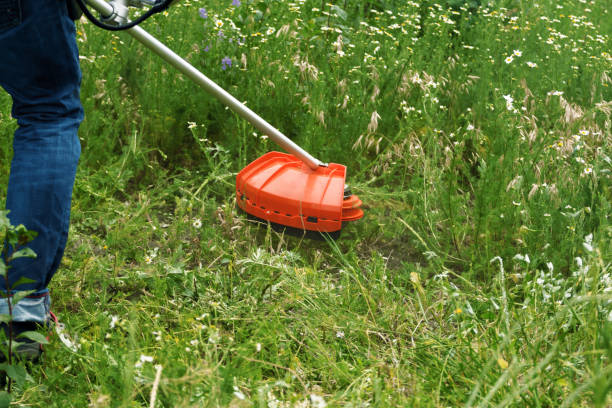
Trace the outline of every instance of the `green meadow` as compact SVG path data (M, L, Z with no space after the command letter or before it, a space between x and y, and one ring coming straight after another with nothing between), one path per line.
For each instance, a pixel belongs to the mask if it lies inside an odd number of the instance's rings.
M606 0L519 1L297 0L183 0L141 26L317 158L347 166L347 182L363 202L364 219L346 224L338 240L316 240L285 234L248 219L235 205L235 176L244 166L267 152L279 149L273 142L129 36L100 30L84 19L76 23L83 75L82 99L87 115L79 131L83 150L74 191L71 233L61 268L50 285L54 310L65 327L51 336L41 365L28 366L29 378L12 388L13 406L40 407L612 407L612 150L612 10ZM0 196L5 198L15 121L10 117L10 96L0 93Z

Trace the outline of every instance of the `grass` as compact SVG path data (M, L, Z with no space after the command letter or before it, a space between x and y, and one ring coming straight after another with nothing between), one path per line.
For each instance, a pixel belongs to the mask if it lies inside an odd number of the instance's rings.
M52 282L53 306L78 349L70 350L55 336L46 351L45 365L30 368L31 380L14 394L18 403L30 406L149 407L155 387L155 407L471 406L610 406L612 339L610 132L612 104L609 12L602 1L421 2L375 1L344 2L245 0L237 8L228 1L184 1L142 25L320 160L346 164L351 188L364 201L365 219L345 226L339 241L311 241L283 235L247 220L234 205L234 178L239 169L276 146L128 37L101 31L82 20L77 25L84 77L82 95L87 115L80 129L83 151L74 194L71 233L62 268ZM8 95L0 95L0 131L8 141L0 147L1 190L7 178L13 122ZM224 71L223 57L233 61Z

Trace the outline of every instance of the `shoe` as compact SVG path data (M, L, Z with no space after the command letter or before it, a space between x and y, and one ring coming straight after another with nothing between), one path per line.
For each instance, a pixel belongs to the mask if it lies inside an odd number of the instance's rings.
M18 360L35 363L39 362L41 356L43 351L43 345L40 343L25 337L19 337L20 334L29 331L39 331L43 329L48 329L48 324L43 324L36 322L13 322L13 341L16 341L20 343L14 351L13 356ZM2 323L0 326L4 331L6 338L9 335L8 324ZM5 362L6 360L4 353L0 353L0 362ZM8 347L8 341L4 344Z
M43 350L43 344L25 337L18 337L21 333L29 331L39 331L43 329L49 330L50 324L48 321L44 323L34 322L12 322L13 337L19 344L13 353L14 361L29 362L35 364L40 362ZM7 383L8 376L4 370L0 370L0 389L4 389ZM8 360L5 355L5 351L8 347L8 341L5 340L4 344L5 350L0 351L0 363L4 363ZM9 332L7 323L1 323L0 327L4 332L7 339ZM58 323L57 317L51 312L51 318L54 323Z

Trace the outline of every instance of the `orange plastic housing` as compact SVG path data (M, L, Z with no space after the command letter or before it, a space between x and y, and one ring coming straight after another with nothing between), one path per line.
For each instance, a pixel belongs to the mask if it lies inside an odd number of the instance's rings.
M333 232L341 230L343 221L351 221L363 217L363 211L359 208L361 201L353 195L344 200L346 167L339 164L331 163L326 167L320 167L316 170L312 170L304 163L293 155L279 152L269 152L249 164L237 175L236 186L236 194L238 206L251 215L274 223L305 230L325 232Z

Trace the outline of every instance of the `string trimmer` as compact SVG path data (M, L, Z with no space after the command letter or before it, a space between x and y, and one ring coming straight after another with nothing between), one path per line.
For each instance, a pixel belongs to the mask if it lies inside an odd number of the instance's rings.
M333 163L324 163L315 158L247 107L138 25L152 14L165 10L173 0L115 0L108 2L101 0L76 0L86 16L98 27L115 31L124 30L238 114L289 153L270 152L252 162L238 173L236 181L236 200L239 207L252 216L272 223L305 231L339 233L344 223L362 218L361 200L350 192L345 183L347 167ZM129 7L148 8L146 12L132 22L128 19ZM97 19L89 10L85 2L100 13L101 19Z

